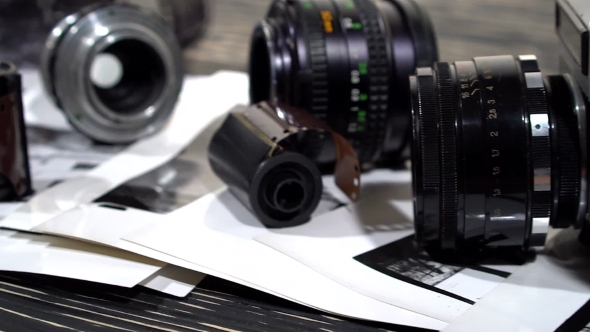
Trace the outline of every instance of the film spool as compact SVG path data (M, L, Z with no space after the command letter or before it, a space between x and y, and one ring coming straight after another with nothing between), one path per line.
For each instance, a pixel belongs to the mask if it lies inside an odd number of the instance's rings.
M108 143L128 143L155 133L164 126L173 111L182 87L183 75L181 48L172 30L159 16L137 6L126 4L101 4L88 7L65 18L56 25L47 40L41 61L41 69L45 86L56 105L61 108L71 124L82 133L97 141Z
M9 201L19 199L32 193L32 188L28 157L26 134L22 104L21 83L21 77L14 65L9 63L0 61L0 122L2 125L2 130L0 133L0 201Z
M354 149L344 138L307 112L281 104L276 109L263 102L249 107L235 106L213 138L209 147L209 159L212 169L228 186L230 191L266 226L271 228L290 227L306 223L319 203L323 188L319 169L306 154L315 134L319 131L327 133L332 137L336 152L334 174L336 185L353 201L358 200L360 191L360 167L358 158Z

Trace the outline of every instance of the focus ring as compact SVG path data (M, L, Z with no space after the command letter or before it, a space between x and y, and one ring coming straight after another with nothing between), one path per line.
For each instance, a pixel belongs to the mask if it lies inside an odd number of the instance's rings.
M455 120L455 94L452 79L451 68L448 63L437 63L436 67L438 75L439 105L440 127L440 149L441 157L440 161L441 171L441 227L440 232L442 249L449 249L455 247L455 242L457 229L458 207L457 168L457 154Z
M422 186L424 217L420 239L427 244L437 241L438 243L439 235L440 178L440 161L439 157L440 153L439 136L439 114L436 101L437 94L434 74L431 68L417 68L417 74L418 92L419 96L418 101L418 124L420 129L419 142L419 148L421 155L417 157L422 159Z
M372 1L368 0L355 0L355 4L359 11L359 15L362 24L366 39L369 59L368 65L369 81L369 100L368 107L369 131L363 135L360 145L360 159L370 161L374 160L385 138L386 132L386 122L388 110L389 94L389 69L386 41L379 21L380 17L378 9Z
M303 29L307 34L307 40L309 47L309 56L310 60L309 69L311 73L310 109L309 110L314 116L322 120L326 121L328 112L328 69L326 49L326 42L323 29L319 15L317 12L305 7L301 7L302 15L302 20Z

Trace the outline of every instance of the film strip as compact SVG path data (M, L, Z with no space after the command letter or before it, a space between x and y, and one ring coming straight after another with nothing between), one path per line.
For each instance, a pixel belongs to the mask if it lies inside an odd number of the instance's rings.
M358 200L360 191L360 165L355 151L348 141L306 111L280 104L275 108L263 102L248 107L237 106L233 109L213 138L209 148L209 160L213 170L228 186L230 191L268 227L274 228L295 226L307 222L319 203L323 189L320 171L309 157L313 148L313 136L319 133L330 135L335 148L335 160L334 175L336 185L353 201Z
M31 180L28 159L27 143L22 106L21 85L21 78L17 71L16 67L12 64L4 62L0 62L0 124L2 124L2 131L0 134L0 201L9 201L19 199L32 193Z

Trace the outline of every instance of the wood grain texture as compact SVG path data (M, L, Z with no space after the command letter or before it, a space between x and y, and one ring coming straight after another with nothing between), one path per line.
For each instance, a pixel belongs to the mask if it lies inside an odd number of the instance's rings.
M554 31L554 0L417 0L428 12L433 22L437 34L441 61L453 61L466 60L479 56L510 54L514 55L525 54L537 54L542 69L550 73L557 73L558 49L558 41ZM204 39L190 46L185 52L186 66L191 73L208 74L221 69L247 71L250 32L255 23L264 17L271 0L216 0L211 2L211 23Z
M63 279L12 273L0 274L0 331L87 331L102 330L131 331L401 331L414 329L337 318L275 297L215 278L209 277L188 297L180 300L152 292L143 288L125 289ZM441 61L467 60L475 56L506 54L537 54L542 67L548 74L557 72L557 41L553 26L554 0L417 0L428 10L437 31ZM185 60L188 71L197 74L209 74L221 69L247 70L249 35L255 22L263 17L270 0L211 0L211 24L205 38L186 49Z
M94 284L80 281L15 273L0 273L0 331L127 331L216 331L237 332L312 331L337 332L402 331L425 331L419 329L348 320L325 314L264 293L209 276L187 298L179 299L137 287L130 289Z

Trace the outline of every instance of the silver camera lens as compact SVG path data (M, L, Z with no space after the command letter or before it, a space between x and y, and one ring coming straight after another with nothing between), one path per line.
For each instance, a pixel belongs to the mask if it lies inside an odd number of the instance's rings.
M47 40L41 61L41 69L45 86L55 103L64 113L72 125L82 133L98 141L108 143L128 143L152 134L161 129L171 115L182 87L183 75L181 48L172 30L160 17L139 7L125 4L91 6L66 17L55 26Z

